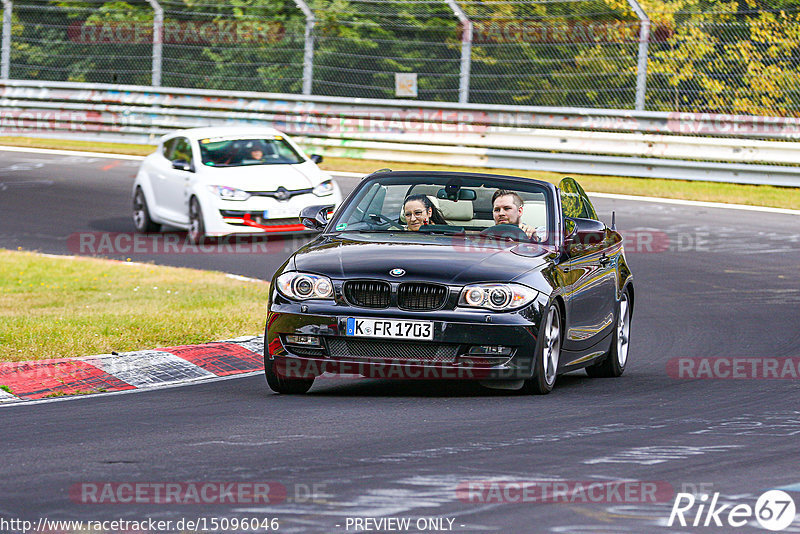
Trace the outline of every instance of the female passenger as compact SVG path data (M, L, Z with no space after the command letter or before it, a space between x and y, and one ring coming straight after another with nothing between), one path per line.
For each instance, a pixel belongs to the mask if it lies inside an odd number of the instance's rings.
M421 226L431 224L447 224L444 218L438 209L433 204L431 200L424 194L415 194L407 197L404 202L403 207L403 212L407 225L407 229L411 231L418 231Z

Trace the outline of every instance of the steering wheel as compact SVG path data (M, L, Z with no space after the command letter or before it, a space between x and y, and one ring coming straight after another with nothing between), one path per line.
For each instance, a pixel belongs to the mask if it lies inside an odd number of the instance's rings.
M505 224L498 224L488 228L479 233L480 235L497 237L515 241L530 242L530 240L524 231L516 225L503 223Z
M378 213L379 214L370 213L367 217L373 221L373 222L385 224L390 227L394 226L398 229L403 230L404 229L398 222L387 217L382 214Z

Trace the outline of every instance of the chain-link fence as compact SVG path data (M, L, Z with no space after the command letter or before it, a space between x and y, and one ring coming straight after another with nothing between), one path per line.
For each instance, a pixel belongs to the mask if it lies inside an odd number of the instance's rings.
M373 0L239 0L230 3L211 0L4 0L0 78L92 82L339 96L353 98L416 98L421 100L494 104L680 111L800 117L800 6L796 0Z
M480 103L613 108L630 108L635 103L639 20L625 2L574 0L548 0L540 2L529 2L513 0L487 2L472 0L460 1L474 26L473 59L470 93L472 101Z
M745 114L775 116L800 116L800 4L795 0L762 0L657 2L648 0L649 13L653 26L650 42L647 100L648 110Z
M10 78L103 83L151 84L153 12L145 0L123 2L27 0L13 3L10 43Z
M271 0L267 2L225 2L209 0L159 0L164 12L163 39L163 84L167 86L233 90L262 91L284 93L297 93L301 91L302 83L305 20L303 14L291 0Z
M317 0L312 4L318 21L315 31L315 45L314 94L351 97L394 98L396 93L395 72L416 74L418 98L425 100L458 101L461 34L456 16L443 0L413 0L409 1L381 0Z

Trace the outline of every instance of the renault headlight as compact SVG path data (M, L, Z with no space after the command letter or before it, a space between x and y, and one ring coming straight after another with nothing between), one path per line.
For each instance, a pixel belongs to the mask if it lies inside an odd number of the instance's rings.
M483 308L498 311L507 311L520 308L532 302L536 297L538 292L526 286L512 283L489 283L464 286L459 299L459 306L464 307Z
M251 195L246 191L232 187L215 185L209 185L208 188L212 193L217 195L220 199L227 200L240 201L247 200Z
M299 272L287 272L280 275L277 279L277 288L280 293L288 298L296 300L319 299L333 299L333 285L330 279L325 276Z
M313 193L317 196L327 196L333 194L334 188L332 180L326 180L318 185L313 189Z

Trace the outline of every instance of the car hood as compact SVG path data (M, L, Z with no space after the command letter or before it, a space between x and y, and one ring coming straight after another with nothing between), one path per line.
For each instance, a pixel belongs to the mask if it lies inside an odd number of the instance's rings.
M290 165L286 164L266 165L258 165L234 167L204 168L204 179L210 185L222 185L250 191L274 191L281 187L290 190L295 190L311 188L330 178L319 170L313 163L307 162L302 164Z
M410 237L408 233L388 234L365 233L321 238L298 250L294 257L294 268L299 271L311 272L341 279L365 278L402 281L428 281L458 285L486 281L509 281L515 279L547 262L553 252L552 248L531 244L479 240L460 236L424 235ZM400 268L406 272L402 277L397 278L390 276L389 271Z

